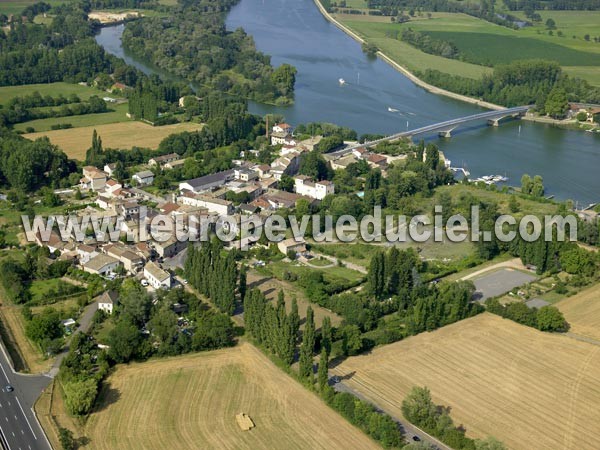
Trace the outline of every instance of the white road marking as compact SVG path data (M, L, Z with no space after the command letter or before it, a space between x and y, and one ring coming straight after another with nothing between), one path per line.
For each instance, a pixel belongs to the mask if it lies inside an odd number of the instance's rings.
M3 366L1 365L3 364L0 364L0 368L2 371L8 383L10 383L10 381L6 372Z
M8 450L11 450L10 444L9 444L5 434L1 426L0 427L0 433L1 433L4 440L8 448Z
M28 425L35 440L37 440L37 437L26 415L22 407L18 398L16 397L15 397L19 406Z

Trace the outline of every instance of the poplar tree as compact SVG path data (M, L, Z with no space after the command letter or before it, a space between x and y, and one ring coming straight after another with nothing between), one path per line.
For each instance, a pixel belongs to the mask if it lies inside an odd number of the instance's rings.
M317 379L320 391L324 391L324 390L328 384L328 360L329 354L324 347L321 352L321 355L318 367L318 372Z
M315 331L314 316L312 308L309 306L307 309L307 313L306 322L303 334L302 344L300 348L299 371L300 377L308 380L313 381L313 354L315 339Z

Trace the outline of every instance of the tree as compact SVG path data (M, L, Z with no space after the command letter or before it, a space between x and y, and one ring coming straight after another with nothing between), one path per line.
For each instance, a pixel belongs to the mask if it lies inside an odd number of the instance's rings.
M120 304L121 314L129 316L134 324L141 326L146 322L150 311L151 303L151 299L144 287L136 280L132 279L126 279L120 289Z
M75 450L76 448L75 442L74 440L72 431L66 428L60 427L59 430L59 440L63 450Z
M524 174L521 179L521 189L522 193L527 195L531 194L532 187L533 183L531 178L528 174Z
M321 330L321 347L326 351L328 355L331 354L332 336L331 320L329 316L324 316L323 318Z
M490 436L483 440L475 440L475 446L476 450L507 450L504 444L492 436Z
M401 409L404 417L412 423L427 429L435 428L436 422L437 408L431 398L431 394L428 388L415 386L403 400Z
M84 379L86 380L68 382L63 385L63 389L65 396L65 404L69 412L74 415L81 416L86 414L91 410L97 394L97 382L92 378Z
M328 385L328 352L324 347L321 352L318 368L318 372L317 379L320 391L323 392Z
M359 327L356 325L346 325L340 329L342 336L342 348L344 355L354 355L358 353L362 348L362 339Z
M547 96L546 101L544 105L544 109L547 114L554 118L559 118L563 117L568 110L568 97L566 92L564 88L560 87L554 87Z
M110 348L108 354L116 363L125 363L132 359L138 352L138 348L141 342L141 334L136 326L124 319L118 321L114 328L109 332L108 339L108 344Z
M537 328L542 331L564 331L567 327L567 323L561 311L554 307L549 305L545 306L538 310L537 315Z
M294 187L294 179L290 176L286 174L283 174L277 184L278 189L283 191L292 192Z
M546 28L550 30L552 30L556 28L556 24L554 20L552 18L548 18L546 21Z
M26 336L41 346L44 341L48 341L56 339L62 336L63 331L59 313L54 309L50 307L46 308L40 313L34 316L26 325Z
M306 313L306 321L302 339L302 344L300 348L299 367L299 376L308 380L312 383L313 377L313 355L315 340L315 332L314 315L312 307L308 306Z
M510 212L514 214L515 213L519 212L520 209L520 205L515 195L511 195L509 200L509 204L508 204Z

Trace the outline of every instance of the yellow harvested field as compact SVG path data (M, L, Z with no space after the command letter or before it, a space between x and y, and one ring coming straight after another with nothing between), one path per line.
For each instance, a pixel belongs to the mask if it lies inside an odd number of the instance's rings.
M345 449L351 448L370 449L379 448L372 440L328 407L322 400L285 374L251 344L243 342L233 348L118 367L116 371L108 378L101 405L90 417L86 425L85 435L91 439L86 448L113 450L194 449ZM238 425L236 415L243 412L252 418L255 427L244 432Z
M202 128L201 124L188 122L155 127L138 121L132 121L87 127L82 127L25 134L24 137L33 140L46 135L54 145L58 146L72 159L84 160L87 149L91 146L92 136L95 128L102 141L104 148L111 148L128 149L134 146L155 149L164 138L172 134L187 131L195 131Z
M600 340L600 285L596 285L558 303L556 305L563 313L570 326L570 332L580 335Z
M455 423L464 425L469 436L480 438L492 435L504 442L509 449L597 450L600 439L600 347L564 336L540 332L488 313L484 313L433 332L421 334L393 344L377 348L367 355L349 358L333 370L338 375L349 375L348 386L361 393L391 414L401 417L401 403L412 387L416 385L429 387L436 404L449 406Z

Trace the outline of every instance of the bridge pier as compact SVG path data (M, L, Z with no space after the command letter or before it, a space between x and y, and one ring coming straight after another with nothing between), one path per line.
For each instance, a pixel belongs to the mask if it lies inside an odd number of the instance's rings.
M497 127L501 124L500 123L501 118L496 118L498 119L488 119L487 123L491 126Z
M448 138L450 138L452 135L452 131L457 128L455 127L445 130L442 130L438 132L439 137Z

